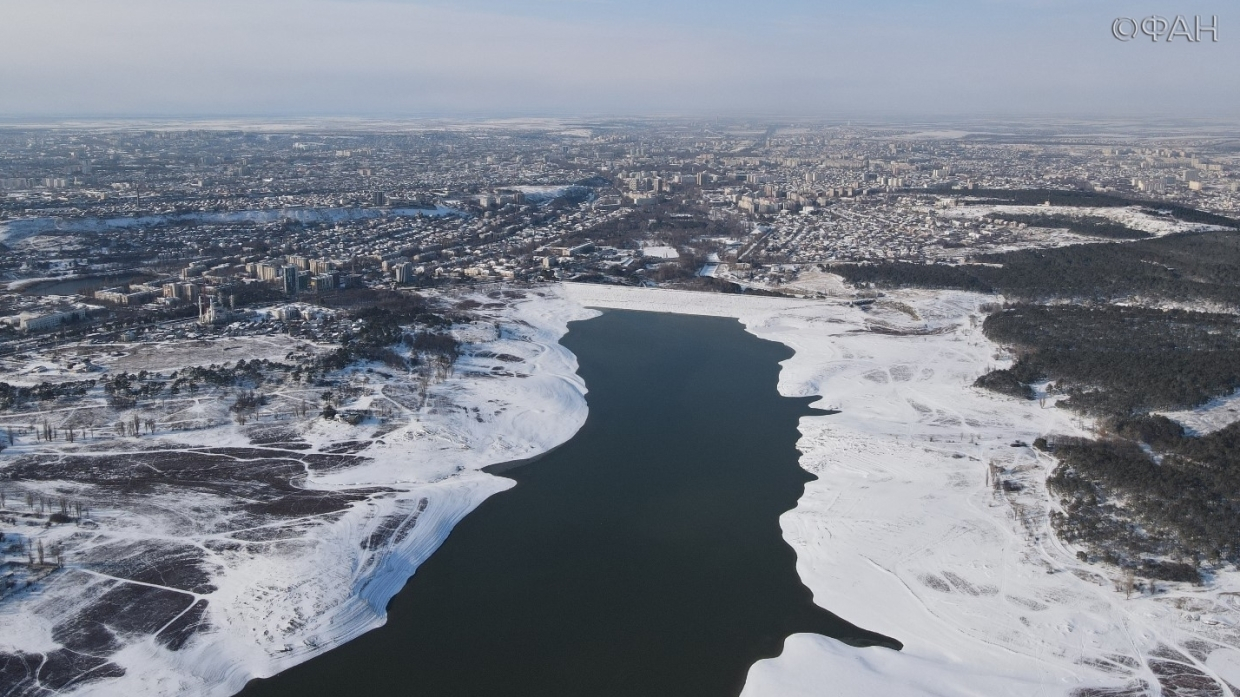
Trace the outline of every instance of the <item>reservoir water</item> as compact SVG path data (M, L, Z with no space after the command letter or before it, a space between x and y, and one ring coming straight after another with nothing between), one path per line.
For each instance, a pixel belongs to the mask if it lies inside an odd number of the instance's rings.
M818 607L796 573L794 552L782 539L778 516L795 506L810 475L798 466L798 418L815 413L808 398L784 398L777 393L778 362L791 356L789 348L748 335L737 320L608 310L600 317L572 324L562 343L576 355L588 390L589 419L568 443L532 463L502 471L518 485L492 497L464 519L389 605L387 625L270 679L252 681L241 694L250 697L381 695L569 697L721 697L738 694L752 663L779 654L788 634L814 631L860 646L901 647L895 640L861 629Z

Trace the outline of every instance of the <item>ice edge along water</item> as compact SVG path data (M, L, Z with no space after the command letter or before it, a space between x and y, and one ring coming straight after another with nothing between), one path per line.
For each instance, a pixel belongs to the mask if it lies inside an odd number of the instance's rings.
M805 634L789 637L780 656L753 665L743 697L902 695L1067 695L1077 688L1150 688L1129 694L1158 694L1159 684L1147 660L1156 651L1159 665L1240 686L1240 574L1226 571L1205 588L1165 584L1163 594L1129 598L1117 591L1115 570L1083 563L1049 531L1048 513L1055 504L1044 487L1054 459L1028 447L1012 447L1048 433L1089 436L1088 424L1049 404L1008 398L970 387L977 375L1006 363L1002 349L981 335L982 305L996 298L961 292L903 291L863 311L840 298L824 301L722 295L568 284L565 294L585 306L735 317L754 335L788 345L796 353L782 364L778 389L786 396L822 396L816 406L841 408L840 414L801 418L801 465L815 476L794 509L780 517L785 540L796 550L798 572L819 605L860 626L900 639L905 650L857 649L825 637ZM997 491L986 475L992 462L1020 491Z

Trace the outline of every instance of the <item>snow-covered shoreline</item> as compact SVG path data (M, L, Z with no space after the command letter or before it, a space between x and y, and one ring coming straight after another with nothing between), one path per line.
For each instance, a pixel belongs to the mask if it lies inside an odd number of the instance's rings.
M323 565L353 564L346 581L338 576L318 593L339 595L333 608L318 616L310 614L321 606L322 597L310 597L314 604L296 617L308 621L302 642L286 652L256 652L239 640L219 649L203 644L199 658L187 657L194 672L203 671L204 685L219 680L209 694L224 696L238 691L250 678L270 676L385 624L387 603L448 536L456 524L490 496L512 487L512 480L481 471L489 465L539 456L569 440L586 420L585 385L576 374L577 358L559 344L569 322L594 315L558 298L553 288L546 296L515 302L503 314L505 329L499 338L474 344L472 350L519 357L524 378L496 378L474 369L470 356L457 361L456 376L432 390L445 406L438 414L418 417L409 427L389 434L361 453L372 460L364 465L310 478L308 486L327 488L390 487L401 491L388 501L389 510L354 511L336 526L324 552L307 561L304 568L245 580L276 588L281 581L294 588ZM358 549L358 541L394 510L407 515L408 535L368 557ZM245 626L262 610L247 603L250 583L238 585L229 623ZM327 443L350 439L348 425L324 422L306 438ZM107 686L129 695L121 680ZM491 412L478 420L478 408Z
M1081 562L1049 533L1045 481L1052 458L1025 446L1045 433L1088 435L1087 425L1060 410L971 388L976 376L1008 359L980 333L981 305L996 298L960 292L903 292L863 309L844 296L815 300L568 284L527 291L475 327L453 377L431 388L431 400L394 430L315 419L304 424L298 437L316 454L345 442L366 442L361 465L307 472L306 488L344 492L382 489L337 515L273 525L270 536L256 529L218 532L209 512L228 500L170 495L126 511L96 510L94 517L112 541L164 535L190 541L207 550L212 572L208 629L174 652L147 636L109 657L126 675L85 686L83 694L129 696L190 694L222 697L240 690L248 679L273 675L385 623L385 606L465 515L512 481L481 470L488 465L535 457L571 439L586 419L585 386L576 373L577 359L559 343L569 322L594 316L593 307L737 317L750 333L794 349L780 371L779 390L787 396L822 396L815 406L839 408L838 414L802 418L801 465L815 475L796 507L780 517L785 539L796 552L798 573L819 604L856 625L899 639L905 650L859 649L816 635L793 635L780 656L752 666L744 697L832 695L1066 695L1078 688L1133 688L1132 694L1154 694L1167 671L1240 685L1240 581L1229 571L1204 588L1167 585L1159 595L1127 598L1115 589L1113 570ZM0 651L55 651L52 628L89 589L62 582L24 600L0 605ZM228 427L163 435L168 447L250 446L240 429ZM400 382L395 377L353 406L360 409ZM993 488L992 474L1014 486ZM381 544L366 544L386 529Z
M755 336L787 344L796 354L783 363L778 387L785 396L823 396L816 406L840 408L840 414L802 418L801 465L819 478L808 484L798 506L780 518L785 538L797 553L799 574L818 604L860 626L901 640L905 650L857 649L815 634L790 636L780 657L759 662L750 670L744 697L837 695L1067 695L1080 688L1132 689L1131 694L1158 694L1159 674L1240 684L1240 579L1229 571L1204 588L1164 584L1163 593L1127 598L1115 589L1115 571L1081 562L1050 533L1046 515L1053 504L1044 487L1053 459L1028 447L1012 447L1048 433L1089 435L1086 426L1064 410L995 395L969 386L977 376L1006 359L980 332L981 305L995 298L967 293L903 292L894 296L903 309L857 308L840 298L825 301L705 294L608 286L567 285L566 295L584 306L735 317ZM1012 491L994 489L988 471L1012 483Z
M203 549L213 590L206 592L208 630L197 634L179 650L170 650L151 635L125 639L122 649L106 657L125 673L63 692L134 697L181 694L223 697L237 692L252 678L270 676L384 624L386 605L459 522L489 496L513 486L511 480L481 471L490 465L538 456L569 440L586 420L585 385L576 374L577 358L559 344L569 322L595 314L561 298L557 287L548 287L489 311L492 323L457 329L468 348L447 380L431 386L426 407L408 408L395 429L368 420L354 426L339 420L311 419L299 428L300 449L288 451L289 457L334 452L340 443L369 443L354 453L366 460L353 466L307 470L304 489L367 493L343 512L238 530L213 511L237 507L223 494L162 492L137 500L131 508L107 510L99 503L92 512L97 537L110 546L120 541L176 540ZM0 653L37 654L58 650L54 628L81 609L89 599L118 581L73 560L37 592L0 604ZM158 435L160 448L253 447L239 426L231 424L205 430ZM352 407L361 408L401 382L390 378Z

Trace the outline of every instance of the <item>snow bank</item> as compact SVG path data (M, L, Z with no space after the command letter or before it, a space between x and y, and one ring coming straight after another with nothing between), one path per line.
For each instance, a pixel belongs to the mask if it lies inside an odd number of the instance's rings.
M752 666L744 697L831 695L1068 695L1077 687L1158 686L1149 658L1155 652L1167 655L1178 672L1219 678L1236 666L1232 646L1240 645L1240 605L1233 600L1240 584L1230 572L1205 589L1162 585L1162 593L1124 599L1111 569L1082 563L1049 532L1045 479L1054 460L1028 447L1012 447L1047 433L1088 435L1067 411L976 390L969 385L979 375L1006 362L981 332L979 305L995 298L965 293L904 292L894 297L917 315L878 306L862 309L839 299L821 301L706 294L593 285L567 285L566 294L584 306L737 317L756 336L785 343L797 353L783 364L778 389L787 396L822 396L815 406L839 408L839 414L801 419L801 465L815 475L796 508L780 517L785 539L797 552L797 570L818 604L855 624L902 640L905 650L856 649L822 636L790 636L781 655ZM1019 491L996 490L987 474L992 471Z

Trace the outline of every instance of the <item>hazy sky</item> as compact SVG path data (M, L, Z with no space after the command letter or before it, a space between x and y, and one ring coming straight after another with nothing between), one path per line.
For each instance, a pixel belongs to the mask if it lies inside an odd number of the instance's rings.
M713 114L813 116L961 116L980 115L1235 116L1240 106L1240 3L1178 0L854 0L532 0L528 2L377 0L0 0L0 116L235 116L298 115L419 116ZM1143 37L1125 44L1110 36L1114 19L1155 15L1218 18L1218 41L1155 43Z

